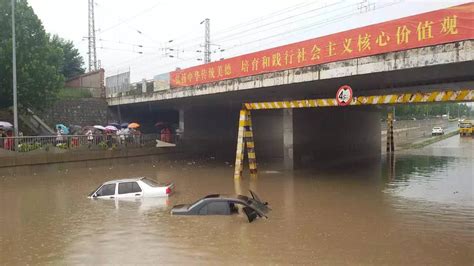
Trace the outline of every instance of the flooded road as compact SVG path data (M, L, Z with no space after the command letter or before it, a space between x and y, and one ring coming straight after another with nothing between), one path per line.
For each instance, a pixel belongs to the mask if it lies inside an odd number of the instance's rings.
M261 165L258 180L245 179L234 184L232 165L210 159L199 161L162 161L152 157L52 165L0 170L0 264L79 264L136 264L140 263L209 264L372 264L398 264L472 265L474 259L473 140L457 136L425 148L418 154L400 154L395 157L393 165L388 165L385 157L368 163L349 165L335 169L304 170L285 172L272 165ZM259 219L249 224L245 216L172 216L168 213L174 204L190 203L203 196L211 193L248 194L249 187L273 207L268 219ZM145 176L161 181L173 181L176 185L176 192L168 199L152 199L125 201L87 199L86 195L104 181L131 176Z

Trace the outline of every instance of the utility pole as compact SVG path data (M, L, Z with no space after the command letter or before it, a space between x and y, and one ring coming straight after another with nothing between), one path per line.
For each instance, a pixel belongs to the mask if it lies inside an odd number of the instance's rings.
M210 48L211 44L210 39L210 20L211 19L207 18L200 23L201 24L205 23L205 34L204 53L204 63L210 63L211 61L211 52Z
M88 5L88 42L89 68L89 72L97 70L97 65L96 46L95 27L94 6L94 0L89 0Z
M13 103L14 125L14 137L18 137L18 123L17 90L17 83L16 62L16 43L15 22L15 1L17 0L13 0L11 1L12 9L12 62L13 82L12 80L13 86ZM17 142L18 144L17 138L15 138L15 152L17 149Z

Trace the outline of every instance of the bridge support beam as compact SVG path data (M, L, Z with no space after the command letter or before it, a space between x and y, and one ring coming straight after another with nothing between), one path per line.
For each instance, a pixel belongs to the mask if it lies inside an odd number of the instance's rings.
M294 169L294 149L293 145L294 141L293 126L293 109L284 109L283 112L283 152L284 168L288 170Z

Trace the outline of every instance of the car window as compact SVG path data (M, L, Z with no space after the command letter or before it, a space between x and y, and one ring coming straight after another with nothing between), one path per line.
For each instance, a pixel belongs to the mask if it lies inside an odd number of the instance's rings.
M198 214L201 215L206 215L208 214L208 210L207 205L209 204L204 204L199 210Z
M118 192L118 194L137 193L142 191L137 182L125 182L123 183L119 183Z
M115 195L115 184L106 184L108 185L103 185L96 193L97 196L106 196Z
M211 202L207 204L207 214L212 215L226 215L230 214L230 212L229 203L226 201L219 201L215 202Z

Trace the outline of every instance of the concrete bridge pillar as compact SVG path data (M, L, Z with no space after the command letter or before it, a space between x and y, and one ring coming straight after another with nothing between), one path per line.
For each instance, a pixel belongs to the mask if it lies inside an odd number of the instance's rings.
M179 136L180 138L184 138L184 132L185 134L184 128L185 130L185 124L184 120L185 116L185 110L183 109L181 109L178 111L179 113L178 129Z
M294 141L293 126L293 109L284 109L283 112L283 156L284 168L288 170L292 170L294 167L294 149L293 145Z

